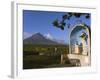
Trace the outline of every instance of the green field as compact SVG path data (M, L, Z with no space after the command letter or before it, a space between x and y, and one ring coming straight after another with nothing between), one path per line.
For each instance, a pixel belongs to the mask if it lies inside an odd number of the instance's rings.
M23 69L29 69L44 68L59 67L67 67L72 66L69 62L69 61L67 58L65 64L61 65L60 63L61 59L61 54L68 54L69 50L68 52L69 48L68 50L68 45L24 45L23 48Z

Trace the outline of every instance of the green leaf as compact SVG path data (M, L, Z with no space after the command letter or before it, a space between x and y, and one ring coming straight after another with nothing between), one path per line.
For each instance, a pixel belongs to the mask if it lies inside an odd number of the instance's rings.
M52 22L53 26L59 26L58 20L54 20L56 21L53 21L53 24Z
M64 30L64 26L61 26L61 30Z
M68 18L68 15L66 14L62 16L63 21L64 20Z

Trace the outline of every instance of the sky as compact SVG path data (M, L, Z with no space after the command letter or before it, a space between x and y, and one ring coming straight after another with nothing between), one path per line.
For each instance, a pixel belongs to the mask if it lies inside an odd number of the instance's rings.
M39 32L40 33L47 37L51 39L54 39L63 41L67 43L69 42L69 34L71 30L70 27L68 30L67 25L64 30L62 30L59 28L54 27L52 23L55 19L61 20L62 19L62 15L66 14L68 12L58 12L44 11L39 11L27 10L23 10L23 28L24 38L30 37L32 35ZM91 20L89 19L85 19L83 15L82 17L81 15L80 20L82 20L82 22L85 22L89 27L91 23ZM72 26L76 23L75 20L78 20L74 17L71 17L73 18L68 21L69 22L71 23L71 27ZM67 19L66 22L67 24Z

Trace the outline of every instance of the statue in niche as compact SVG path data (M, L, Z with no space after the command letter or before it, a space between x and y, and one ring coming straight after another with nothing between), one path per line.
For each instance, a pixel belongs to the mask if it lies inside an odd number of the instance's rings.
M88 37L86 33L84 32L82 32L82 34L80 36L82 44L82 55L88 55L87 46L87 39Z

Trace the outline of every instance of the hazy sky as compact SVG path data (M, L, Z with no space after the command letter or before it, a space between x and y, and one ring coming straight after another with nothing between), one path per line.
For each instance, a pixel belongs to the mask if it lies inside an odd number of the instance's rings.
M69 39L69 35L70 29L69 30L66 26L65 30L61 30L60 28L57 28L52 25L52 22L56 19L57 19L61 20L62 16L63 15L67 13L65 12L54 12L48 11L50 12L46 11L37 11L27 10L23 10L23 24L24 38L28 37L35 33L39 33L38 32L52 39L52 38L60 40L63 40L68 43ZM85 19L83 15L82 17L81 15L80 20L82 20L82 22L85 22L89 27L91 23L90 20L91 19ZM78 20L74 17L73 16L71 20L68 21L72 24L70 25L73 25L75 24L75 20ZM67 19L66 22L67 24Z

